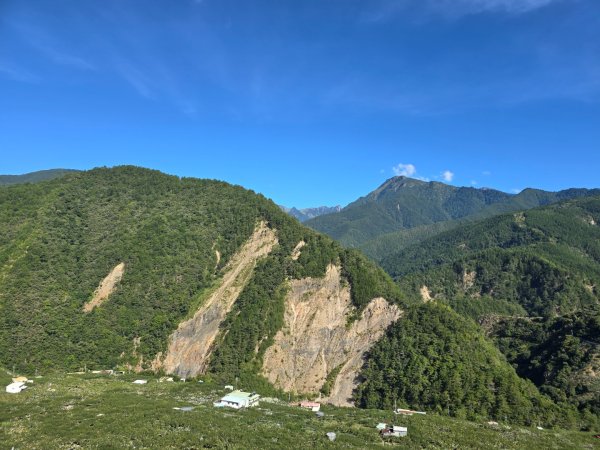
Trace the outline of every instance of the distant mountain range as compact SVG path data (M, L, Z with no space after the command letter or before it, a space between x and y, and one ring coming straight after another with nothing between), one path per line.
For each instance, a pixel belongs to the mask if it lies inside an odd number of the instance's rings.
M283 211L296 218L301 222L304 222L313 218L328 214L335 213L341 211L342 207L340 205L331 207L325 206L310 208L298 209L294 207L290 208L285 207L280 205Z
M67 169L50 169L48 170L44 170L18 175L0 175L0 185L10 185L28 183L33 183L58 178L67 174L77 172L77 170Z
M557 192L550 192L537 189L526 189L515 195L488 188L457 187L438 182L426 182L400 176L388 180L375 190L351 203L339 212L318 217L306 221L306 225L325 233L347 246L360 248L373 258L379 260L391 250L390 245L396 251L408 245L459 225L465 221L472 221L508 212L530 209L564 200L600 194L600 189L570 189Z

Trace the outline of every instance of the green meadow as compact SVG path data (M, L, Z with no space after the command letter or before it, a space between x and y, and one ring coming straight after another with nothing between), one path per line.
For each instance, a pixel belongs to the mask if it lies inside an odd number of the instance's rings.
M35 379L28 389L19 394L0 393L0 441L2 449L183 449L220 448L266 449L275 448L374 448L393 445L403 448L462 449L587 449L600 448L600 441L588 433L560 430L542 430L501 424L497 426L434 415L396 416L389 411L323 407L324 418L277 399L264 399L257 408L237 411L225 408L214 408L211 403L225 393L223 386L210 382L159 382L155 376L128 375L116 376L52 374ZM408 427L408 437L382 440L375 426L380 422ZM0 379L3 387L10 383L10 375L3 370ZM336 442L329 442L326 432L336 432ZM131 384L137 378L149 380L147 385ZM188 412L173 409L186 406L194 407Z

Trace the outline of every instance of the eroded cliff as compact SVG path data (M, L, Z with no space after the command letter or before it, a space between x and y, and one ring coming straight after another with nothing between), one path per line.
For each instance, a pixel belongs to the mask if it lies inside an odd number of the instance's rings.
M400 317L401 313L398 307L381 298L373 299L358 318L348 325L349 318L356 311L351 303L350 286L342 279L339 266L330 265L323 279L308 278L290 281L290 287L286 300L284 327L276 334L273 345L267 349L263 359L263 375L276 386L287 391L310 394L317 394L325 383L329 374L336 370L337 375L333 383L328 401L339 406L352 406L351 393L357 385L357 377L367 351L381 337L388 326Z

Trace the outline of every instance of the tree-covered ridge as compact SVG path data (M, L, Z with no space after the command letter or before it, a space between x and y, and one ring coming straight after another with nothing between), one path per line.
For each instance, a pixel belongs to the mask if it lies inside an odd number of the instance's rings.
M566 202L533 210L499 216L446 232L407 249L385 260L385 266L410 298L445 303L462 315L491 328L490 336L521 376L529 379L553 400L569 408L576 407L587 424L592 416L597 416L600 403L600 388L598 375L598 349L595 337L600 295L597 287L600 282L600 197L590 197Z
M463 418L476 419L494 418L498 420L524 424L573 425L577 416L573 408L557 407L551 400L540 394L532 383L519 378L500 352L485 338L478 325L463 318L444 305L431 303L409 308L404 317L389 328L386 337L372 348L362 374L364 379L356 394L357 400L361 406L369 408L390 408L394 406L433 411Z
M385 295L392 301L399 301L400 294L387 275L361 256L302 226L265 198L245 189L217 181L180 178L136 167L119 167L72 174L53 181L0 188L0 361L11 368L13 364L25 370L48 367L75 369L79 367L110 367L125 363L136 364L142 357L145 365L159 352L164 350L169 336L181 320L193 313L206 294L218 281L227 262L252 233L256 224L264 219L277 234L279 243L274 252L262 261L240 296L235 313L249 320L238 321L233 315L226 323L227 338L220 342L212 362L212 368L226 367L236 373L255 357L254 349L277 331L283 312L281 287L286 278L323 275L329 262L342 262L349 279L357 271L351 282L352 298L358 308L364 307L366 297ZM125 275L108 301L88 314L82 314L82 307L90 299L99 282L119 263L125 264ZM298 261L293 261L290 255L300 240L307 242Z
M562 247L547 249L539 245L522 248L486 250L422 272L412 274L399 278L400 285L416 300L422 297L421 290L425 287L432 298L450 303L458 312L476 319L485 314L548 316L561 315L590 306L598 304L599 295L592 287L600 278L597 273L597 268L590 267L589 271L579 271L566 258L575 256L572 249ZM557 256L566 255L561 264L552 258L550 250L556 250Z
M509 249L536 246L547 256L560 262L577 265L583 268L593 270L600 261L600 228L597 224L600 220L600 197L591 197L562 203L533 210L497 216L442 233L385 258L382 263L387 272L398 277L436 267L462 259L491 248ZM569 250L573 250L579 257L569 254Z
M429 297L450 303L456 310L475 319L487 314L546 316L562 315L598 304L600 295L596 287L600 281L600 228L596 225L600 211L600 197L574 201L515 214L499 216L445 233L385 259L384 267L396 278L407 294L416 300L422 297L422 289L426 286Z
M63 176L78 171L69 169L51 169L47 170L43 170L19 175L0 175L0 186L29 183L35 183L49 180L61 177Z
M359 247L374 259L379 261L389 255L434 235L473 221L509 212L524 210L555 203L561 201L600 194L600 190L572 189L556 192L550 192L534 189L525 189L516 196L491 189L478 189L470 187L456 187L437 182L426 182L403 177L396 177L387 181L376 190L350 204L337 213L319 217L306 222L308 226L325 233L349 247Z

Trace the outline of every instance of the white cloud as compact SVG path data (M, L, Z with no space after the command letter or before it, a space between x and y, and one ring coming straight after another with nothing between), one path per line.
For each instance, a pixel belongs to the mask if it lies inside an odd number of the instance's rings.
M409 177L413 176L416 172L416 167L412 164L404 164L400 163L392 168L393 171L396 176L404 176Z
M455 174L449 170L445 170L442 174L443 181L450 182L453 180Z
M474 180L471 180L471 185L474 186L478 185L478 181Z
M483 171L482 174L482 175L486 176L490 176L491 175L491 171L485 170L487 171Z
M396 17L408 10L420 10L435 15L440 15L450 18L459 18L466 15L485 13L505 13L515 15L523 14L549 5L555 3L566 1L578 1L576 0L384 0L380 4L378 9L368 12L365 16L365 22L382 22Z
M139 95L146 98L151 99L155 98L154 90L152 86L152 82L144 72L135 66L129 63L121 62L116 67L118 74L132 86Z
M488 12L504 12L514 14L520 14L540 8L561 0L445 0L439 1L430 1L429 4L435 4L447 11L453 8L459 13L466 14Z
M510 190L511 193L516 194L520 193L523 190L518 188L514 188Z

